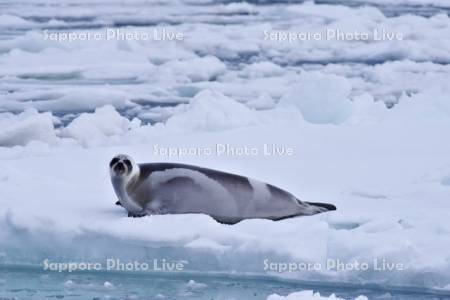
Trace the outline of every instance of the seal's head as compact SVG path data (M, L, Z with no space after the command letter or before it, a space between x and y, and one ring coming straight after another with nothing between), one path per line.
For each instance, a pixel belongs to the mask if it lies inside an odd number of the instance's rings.
M110 162L109 166L110 170L111 181L114 189L121 205L129 212L138 213L142 211L143 207L134 201L134 199L128 194L128 190L137 182L139 181L140 171L140 166L134 162L134 160L128 155L121 154L115 156Z
M139 167L129 155L124 154L120 154L118 155L117 155L111 160L109 165L111 177L118 177L130 179L139 173Z

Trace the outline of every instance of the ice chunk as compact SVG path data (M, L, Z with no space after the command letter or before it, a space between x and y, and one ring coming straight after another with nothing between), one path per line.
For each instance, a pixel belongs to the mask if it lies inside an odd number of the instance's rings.
M212 251L222 252L230 249L232 247L220 244L215 241L211 239L203 238L199 238L199 239L192 241L185 245L186 248L197 249L214 250Z
M68 280L63 284L66 289L73 290L100 290L98 291L115 289L115 285L108 281L105 281L102 285L101 283L89 282L78 282L80 281L75 282L72 280Z
M246 103L247 106L258 110L274 108L276 104L273 98L268 93L264 92L260 94L258 98L254 99L252 99Z
M345 300L345 299L337 297L333 294L328 297L321 296L319 293L314 293L313 291L309 290L304 290L306 291L295 292L290 294L286 296L282 296L275 294L271 295L266 299L269 300ZM357 300L361 300L363 299L359 299Z
M190 280L186 285L187 288L190 289L202 289L207 287L207 285L206 284L197 282L193 280Z
M121 116L112 105L107 105L96 109L94 113L84 113L72 121L67 127L62 130L61 135L64 137L72 138L76 140L84 146L103 145L101 144L117 141L121 135L140 125L140 121L136 119L130 121L126 118Z
M74 287L75 285L75 283L71 280L67 280L64 284L64 285L66 288L70 288L70 289Z
M4 15L0 15L0 28L4 27L5 28L16 28L31 27L33 26L33 22L28 21L20 17L12 15L2 14Z
M47 143L55 143L57 139L54 128L53 121L53 117L51 113L40 113L34 109L29 109L18 115L15 115L11 113L6 113L0 114L0 127L2 130L0 133L0 146L4 146L8 147L18 145L25 145L32 141L41 141Z
M388 115L389 111L383 101L375 101L374 97L368 94L362 94L364 95L357 96L353 98L352 113L351 117L346 122L353 125L372 124L378 123L385 119Z
M197 94L191 101L184 112L178 113L167 120L166 127L174 131L194 131L198 130L207 131L215 131L242 127L259 124L259 120L255 112L244 105L216 91L204 90Z
M230 3L226 5L223 5L219 7L219 12L223 13L224 14L253 14L257 12L257 10L255 6L246 2L238 2L236 3Z
M424 7L428 6L449 7L450 7L450 2L446 1L438 0L396 0L395 2L388 0L357 0L358 2L375 3L379 5L392 4L396 3L394 4L397 6L405 5L418 6L424 6Z
M314 293L314 292L310 290L306 290L304 291L296 292L292 293L287 296L280 296L276 294L271 295L266 299L269 300L346 300L346 299L335 296L335 294L330 295L329 297L321 296L320 293ZM369 299L365 296L361 295L354 299L355 300L367 300Z
M16 55L21 52L17 52L18 49L23 50L29 52L38 52L43 50L49 47L63 48L63 44L56 43L52 43L50 40L46 40L44 35L40 33L34 31L30 31L22 35L21 35L11 40L0 40L0 51L4 52L11 51L15 51ZM16 67L20 60L21 59L16 59L14 56L8 57L16 63ZM15 70L9 68L3 71L11 72ZM28 68L32 66L29 64ZM42 56L39 57L42 59Z
M300 110L303 117L307 122L318 124L325 124L330 123L335 124L339 124L345 121L352 114L352 103L349 99L349 94L351 89L351 85L346 78L334 75L325 75L317 73L306 73L301 76L299 83L283 96L279 102L283 105L292 105L296 107Z
M217 57L213 56L207 56L205 57L188 59L184 60L173 60L161 66L161 72L171 74L184 75L189 78L192 82L213 80L218 76L226 71L226 66Z
M246 66L243 70L243 74L248 77L262 77L279 76L284 74L284 70L280 66L273 63L272 62L264 61L265 62L260 62L256 63Z

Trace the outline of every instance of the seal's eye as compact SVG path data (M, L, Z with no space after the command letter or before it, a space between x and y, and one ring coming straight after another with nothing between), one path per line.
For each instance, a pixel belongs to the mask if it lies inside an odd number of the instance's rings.
M128 159L126 159L123 161L126 166L127 166L128 171L129 173L132 169L132 164L130 160Z
M119 158L116 157L112 159L109 165L111 169L118 161L119 163Z

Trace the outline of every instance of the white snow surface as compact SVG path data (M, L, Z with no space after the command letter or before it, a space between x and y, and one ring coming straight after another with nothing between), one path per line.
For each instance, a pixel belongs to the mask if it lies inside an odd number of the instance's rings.
M99 135L106 112L119 121L118 114L110 107L100 108L94 114L82 114L70 124L82 124L78 131L91 134L96 143L85 144L86 135L67 137L55 129L56 142L46 143L45 138L20 146L1 148L1 214L2 226L0 245L6 262L22 262L39 263L46 257L80 259L102 259L109 256L142 259L147 251L153 255L162 256L161 247L171 247L179 260L189 258L191 268L212 271L266 273L295 279L433 287L443 287L449 284L449 253L441 250L450 246L449 201L450 191L444 181L450 170L450 144L442 137L441 130L450 126L450 116L441 109L439 98L425 95L410 98L406 96L392 109L382 108L379 122L365 116L369 111L350 116L347 122L339 125L316 124L305 121L299 111L281 106L271 110L253 111L254 117L262 122L243 127L205 130L209 127L188 127L183 131L175 130L168 124L129 126L125 117L120 117L127 126L120 127L115 131ZM277 185L308 201L334 203L339 209L334 212L276 222L265 220L247 220L232 226L223 225L204 215L151 216L137 219L127 217L123 209L114 205L115 197L108 176L108 162L116 153L129 153L137 162L166 161L189 163L245 175ZM234 147L256 147L259 155L214 154L209 156L181 153L169 157L169 152L155 151L155 147L181 149L188 147L215 148L217 144L228 144ZM323 268L297 272L283 272L266 266L265 261L272 263L319 263ZM340 270L326 267L329 260L347 263L357 262L369 264L368 270ZM294 148L294 156L284 156L264 151L264 144ZM215 113L213 106L194 106L194 112L211 112L211 125L223 123L223 115ZM403 265L401 270L379 270L383 263ZM235 113L230 113L231 121L242 112L238 105ZM31 250L20 247L25 241L34 246Z
M0 234L0 264L40 264L46 258L58 261L95 261L113 257L134 261L156 257L189 261L188 270L277 276L295 280L359 285L372 284L445 290L450 284L450 182L450 86L450 18L443 12L428 17L409 13L389 16L378 7L306 4L265 5L205 2L209 5L197 5L202 1L133 1L128 6L117 0L105 5L91 5L98 0L68 1L45 0L31 1L5 1L0 18ZM175 215L129 218L118 205L109 179L108 162L117 153L127 153L140 163L165 161L194 164L259 179L285 189L305 201L334 203L338 211L281 221L246 220L232 226L219 224L206 215ZM326 26L344 30L385 28L404 35L403 41L330 41L284 42L264 39L264 32L317 32ZM46 40L44 30L101 33L107 27L140 32L163 30L186 33L183 41L111 41L101 40L62 42ZM271 295L269 299L336 299L305 291L285 296ZM277 266L315 264L320 267L292 272L266 268L265 261ZM257 154L215 153L218 144L232 148L255 147ZM396 4L424 4L442 9L448 6L445 1L400 0ZM329 261L347 264L347 269L326 268ZM212 156L185 150L212 148ZM367 269L355 268L356 263L369 265ZM286 155L286 148L293 148L293 155Z

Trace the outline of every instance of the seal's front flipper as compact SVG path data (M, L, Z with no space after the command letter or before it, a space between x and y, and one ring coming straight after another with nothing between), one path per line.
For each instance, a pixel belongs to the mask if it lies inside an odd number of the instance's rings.
M128 217L138 218L146 216L147 214L147 213L143 211L141 212L134 213L128 212Z
M244 219L240 218L230 217L219 216L213 215L215 216L211 216L215 221L221 224L228 225L233 225L238 223Z
M121 206L123 205L119 202L121 201L118 201L114 204L116 205Z

